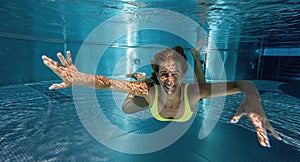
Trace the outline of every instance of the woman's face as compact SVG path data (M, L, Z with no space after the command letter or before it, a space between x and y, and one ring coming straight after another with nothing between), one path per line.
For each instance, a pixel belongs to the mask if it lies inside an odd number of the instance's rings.
M161 66L158 73L157 77L160 84L167 93L168 94L173 94L175 91L176 90L181 87L181 85L184 75L182 72L182 69L180 64L173 62L165 63L164 66Z

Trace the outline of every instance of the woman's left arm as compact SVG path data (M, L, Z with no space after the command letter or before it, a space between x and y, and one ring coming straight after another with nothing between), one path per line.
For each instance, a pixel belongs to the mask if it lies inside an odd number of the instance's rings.
M244 80L238 80L240 81L231 82L217 83L205 84L199 85L200 91L200 98L208 98L221 96L225 96L238 93L242 93L246 96L243 101L237 110L235 116L231 119L230 123L235 123L239 121L239 120L243 115L247 115L256 129L256 133L260 144L265 147L270 147L269 138L268 140L266 128L273 134L276 139L281 140L280 136L278 135L269 122L262 107L260 100L260 96L258 91L254 84L250 81Z
M273 134L276 139L281 140L281 137L278 135L269 122L261 105L259 93L257 89L253 83L249 81L236 81L236 86L245 96L244 100L237 110L235 116L231 119L230 123L237 123L239 120L243 115L247 115L252 122L253 126L255 127L257 136L260 144L266 147L270 147L269 138L268 140L266 128L267 129Z

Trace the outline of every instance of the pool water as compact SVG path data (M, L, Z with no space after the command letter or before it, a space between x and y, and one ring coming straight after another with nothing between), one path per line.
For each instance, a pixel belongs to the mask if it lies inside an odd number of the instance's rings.
M300 161L300 86L299 79L300 5L299 0L272 0L248 1L226 0L142 0L138 1L124 0L75 0L2 0L0 4L0 65L0 161L108 161L141 162L190 161ZM247 79L253 80L260 92L262 105L271 124L284 140L278 141L269 133L271 149L260 146L251 122L245 116L236 124L228 123L243 99L243 95L239 94L223 98L207 99L200 101L191 120L186 123L161 122L154 119L148 110L129 115L122 112L121 105L127 95L108 91L96 91L86 88L70 88L51 91L47 90L50 85L61 81L52 71L43 64L41 58L44 54L56 60L56 54L59 50L64 53L69 49L72 53L73 61L79 71L91 74L96 74L125 79L124 75L130 72L139 71L151 74L151 61L155 53L164 48L179 45L184 47L190 67L185 78L193 80L193 59L189 49L196 47L203 39L208 41L199 52L205 64L206 79L213 81ZM161 145L165 147L153 148ZM294 58L282 58L294 56Z
M269 136L272 148L264 148L259 145L256 135L250 122L246 117L242 118L238 124L230 124L229 121L234 114L242 99L243 95L235 95L227 96L225 105L216 125L210 134L206 137L202 139L197 138L206 111L205 104L199 104L195 119L188 131L174 143L163 149L151 153L141 154L129 154L116 151L107 147L96 140L86 129L80 119L75 107L71 88L52 91L48 91L48 86L57 81L53 81L41 82L3 86L0 89L0 108L1 120L0 127L1 139L0 156L3 161L117 161L299 161L300 157L300 138L299 134L300 128L300 111L299 107L300 99L295 86L291 83L268 81L253 81L257 86L261 94L262 104L269 120L275 129L283 139L283 141L277 141L270 133ZM112 100L112 94L109 90L96 92L101 108L106 114L107 118L114 121L114 124L129 132L140 133L146 133L163 128L162 122L157 121L153 119L147 110L135 116L124 114L117 105L113 107L110 104ZM105 134L109 134L110 130L100 130ZM88 105L91 101L81 101ZM135 141L128 141L129 146ZM142 148L147 146L137 146Z

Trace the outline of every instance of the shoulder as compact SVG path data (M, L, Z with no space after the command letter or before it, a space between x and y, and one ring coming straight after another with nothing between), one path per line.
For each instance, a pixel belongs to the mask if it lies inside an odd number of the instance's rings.
M184 87L187 85L188 87L187 86L189 94L199 93L200 88L198 87L200 87L199 84L193 84L195 83L191 84L185 84Z
M188 84L188 89L187 87L188 95L189 99L193 102L197 102L205 96L207 91L206 91L208 87L207 88L207 84L203 83L205 84Z

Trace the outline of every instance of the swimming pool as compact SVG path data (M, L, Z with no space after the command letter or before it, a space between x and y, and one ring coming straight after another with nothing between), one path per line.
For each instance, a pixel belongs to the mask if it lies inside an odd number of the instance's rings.
M286 79L297 79L297 71L291 76L277 74L279 65L284 62L282 56L299 56L300 32L299 34L300 7L298 2L293 0L284 2L279 1L238 2L234 0L223 1L217 0L195 1L168 0L156 1L147 0L141 1L84 1L30 0L26 1L4 0L0 5L0 15L2 22L0 29L0 144L0 161L300 161L300 110L299 81L282 81ZM236 125L229 122L242 100L243 95L232 95L225 98L203 100L198 105L193 119L185 124L176 124L172 122L157 122L148 110L130 115L122 113L121 105L126 95L108 91L97 91L80 87L49 91L48 87L54 83L60 82L56 76L42 64L41 55L46 54L55 59L56 52L71 50L74 62L80 71L95 74L100 74L119 79L126 79L125 74L133 71L152 72L149 63L156 52L166 47L181 45L188 51L203 39L207 39L209 43L200 53L206 64L207 79L213 81L243 79L252 80L259 90L263 107L270 122L284 141L278 141L269 133L271 148L260 147L251 122L244 116ZM186 81L193 82L191 55L187 53L190 65ZM271 55L273 58L262 59Z
M258 87L261 93L262 103L269 119L284 141L278 141L270 134L271 148L262 148L257 141L256 135L251 124L246 118L242 118L238 124L230 124L229 121L234 114L237 106L238 108L241 95L227 96L226 103L217 124L209 135L203 139L198 139L198 134L206 111L199 105L195 119L192 125L185 134L167 148L152 153L140 154L127 154L110 149L96 140L87 130L83 125L76 110L73 100L71 89L50 91L46 88L55 81L42 82L4 86L0 88L0 92L1 100L0 104L1 122L1 160L24 161L40 161L44 160L49 161L72 161L76 160L101 161L186 161L295 161L299 160L300 156L299 151L300 147L299 128L299 96L292 96L299 94L288 91L290 85L283 82L267 81L254 81ZM101 107L109 119L121 129L123 129L128 133L132 133L143 134L158 130L164 127L161 123L150 117L151 115L147 110L137 115L126 115L118 107L113 105L113 94L108 91L106 92L97 92L100 102L105 99L104 105ZM115 135L109 130L101 130L105 134ZM82 101L86 104L90 104L94 101ZM132 145L134 141L127 141L128 145ZM125 96L120 95L117 99L123 99ZM281 102L277 102L280 98Z

